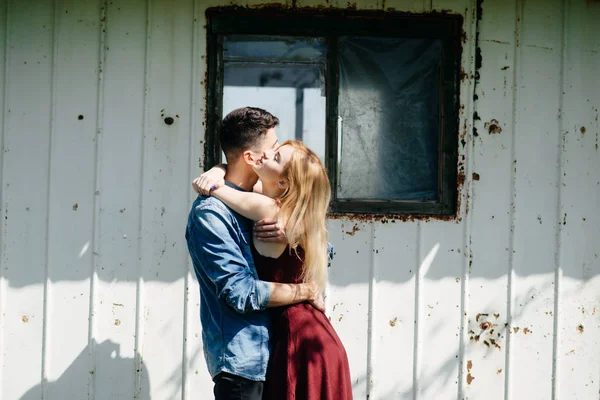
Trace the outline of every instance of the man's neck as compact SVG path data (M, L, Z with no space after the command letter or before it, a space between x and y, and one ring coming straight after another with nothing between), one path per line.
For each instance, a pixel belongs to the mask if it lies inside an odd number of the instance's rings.
M234 164L232 165L228 165L226 174L224 179L233 184L247 191L251 191L258 180L256 173L250 168L246 168L246 165L242 164Z

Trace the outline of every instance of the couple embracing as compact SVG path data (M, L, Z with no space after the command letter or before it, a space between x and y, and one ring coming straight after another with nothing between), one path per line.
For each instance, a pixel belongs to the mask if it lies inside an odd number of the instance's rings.
M219 136L221 147L227 159L227 166L216 167L194 180L194 188L201 193L193 204L188 220L186 235L189 250L200 287L200 313L205 360L214 382L214 399L275 400L347 400L352 398L350 375L346 352L332 325L325 315L322 294L326 283L329 252L325 222L331 194L330 184L325 169L317 156L300 141L288 141L279 145L275 129L280 120L260 108L246 107L232 111L223 119ZM253 231L253 221L258 221L263 232Z

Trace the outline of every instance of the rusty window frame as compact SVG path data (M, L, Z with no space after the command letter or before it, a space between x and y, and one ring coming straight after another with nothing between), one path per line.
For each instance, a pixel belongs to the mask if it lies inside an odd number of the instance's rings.
M392 12L300 10L262 8L258 9L231 7L207 8L207 94L205 153L205 170L220 162L221 152L215 133L219 130L222 114L223 78L224 74L223 55L223 37L227 35L271 35L321 37L326 38L328 46L326 84L326 136L325 140L326 164L332 187L331 212L335 214L369 213L378 214L443 215L449 216L456 215L458 188L459 86L462 17L457 15L427 14L409 14ZM440 123L438 165L438 201L375 200L339 200L336 195L337 181L337 125L339 82L337 47L337 38L346 35L416 38L434 38L442 41L442 54L440 106Z

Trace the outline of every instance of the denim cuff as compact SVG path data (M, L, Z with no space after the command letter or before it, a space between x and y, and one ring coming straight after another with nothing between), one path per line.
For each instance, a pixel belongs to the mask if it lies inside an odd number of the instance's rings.
M271 286L269 282L263 281L256 281L256 296L257 304L260 310L265 310L270 299L271 293Z

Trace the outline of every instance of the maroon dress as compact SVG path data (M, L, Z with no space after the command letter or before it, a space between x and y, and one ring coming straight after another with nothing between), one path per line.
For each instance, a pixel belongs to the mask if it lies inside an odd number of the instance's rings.
M352 388L348 360L344 347L329 320L323 313L306 303L301 303L295 305L271 309L273 318L271 330L272 348L264 391L263 400L352 400ZM252 245L254 260L260 280L284 283L299 283L303 261L298 257L303 257L302 249L298 248L298 256L287 248L278 259L261 256Z

